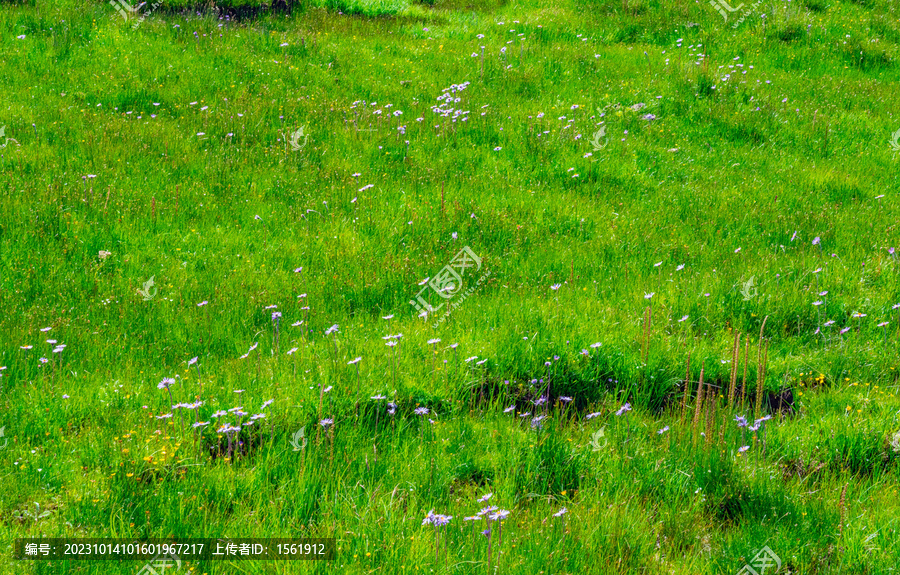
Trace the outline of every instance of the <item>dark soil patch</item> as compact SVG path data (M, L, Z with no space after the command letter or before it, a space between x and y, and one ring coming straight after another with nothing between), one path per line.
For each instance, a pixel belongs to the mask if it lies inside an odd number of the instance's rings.
M795 403L792 389L788 388L775 393L770 393L764 397L764 402L768 407L770 412L777 415L795 415Z

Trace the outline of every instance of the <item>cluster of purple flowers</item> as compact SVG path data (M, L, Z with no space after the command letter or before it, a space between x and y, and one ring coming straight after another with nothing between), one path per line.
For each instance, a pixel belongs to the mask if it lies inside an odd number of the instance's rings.
M205 403L201 401L198 401L194 403L180 403L172 405L172 409L184 408L187 409L192 410L196 409Z
M422 525L432 524L436 527L446 526L454 516L450 516L438 514L434 514L433 508L424 519Z
M772 415L767 415L755 420L753 425L749 425L747 419L743 416L736 416L735 420L739 428L746 428L750 431L757 431L764 422L772 419Z
M465 517L463 521L477 521L484 518L488 523L488 528L481 532L482 534L489 537L491 533L490 522L496 522L499 524L509 516L510 510L505 510L493 505L485 506L473 516ZM485 503L492 497L493 493L488 493L476 501L480 503Z
M443 117L450 117L454 122L460 117L462 121L466 121L469 111L465 111L453 108L451 104L461 103L461 98L455 94L464 90L469 86L470 82L465 82L462 84L454 84L449 87L442 90L442 95L437 97L438 101L442 102L441 104L432 106L433 113L439 114Z

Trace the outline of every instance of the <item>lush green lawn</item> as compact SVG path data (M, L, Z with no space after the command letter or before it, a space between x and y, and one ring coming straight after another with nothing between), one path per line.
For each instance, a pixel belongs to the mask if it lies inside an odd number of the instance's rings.
M11 559L13 539L27 537L335 537L335 562L185 562L192 573L737 573L765 545L780 557L782 573L889 573L900 566L900 383L900 256L898 12L890 2L809 0L745 5L724 18L708 3L549 1L504 2L327 0L297 5L290 16L235 0L220 14L184 0L162 1L144 20L123 18L105 1L0 2L0 279L0 444L0 573L137 573L141 561L22 562ZM460 253L471 262L446 300L433 291ZM467 520L488 504L510 512L504 520ZM442 528L422 524L429 511L454 517ZM410 302L422 299L442 308L423 318Z

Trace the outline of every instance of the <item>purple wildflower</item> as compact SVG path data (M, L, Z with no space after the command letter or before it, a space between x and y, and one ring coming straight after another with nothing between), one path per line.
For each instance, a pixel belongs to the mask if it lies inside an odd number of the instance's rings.
M507 518L511 511L505 510L499 510L494 513L488 516L490 520L495 521L501 521Z
M621 407L616 413L617 416L620 416L632 410L630 403L627 403Z

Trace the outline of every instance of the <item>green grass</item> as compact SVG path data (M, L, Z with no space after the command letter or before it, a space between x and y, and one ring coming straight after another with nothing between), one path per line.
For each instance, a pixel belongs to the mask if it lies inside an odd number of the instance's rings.
M549 1L297 2L289 16L258 2L164 2L143 21L124 21L107 2L0 2L0 124L8 140L0 152L0 424L2 573L136 573L142 562L11 560L12 539L26 537L335 537L335 562L187 562L192 573L736 573L765 545L782 559L781 574L888 573L898 565L900 450L891 442L900 428L900 320L898 154L889 143L897 129L899 30L895 7L881 0L760 4L735 28L744 9L724 19L707 3ZM463 292L424 320L408 302L466 246L482 260L463 277ZM266 416L242 429L236 454L213 412L239 407ZM464 521L488 503L511 512L488 541L486 519ZM693 423L700 374L716 393ZM445 106L468 112L455 118L432 111L449 88L465 84ZM729 402L735 332L740 334L736 389L746 400ZM756 434L739 428L733 418L773 416ZM421 522L431 510L454 518L438 532ZM291 440L302 427L309 443L296 452ZM156 384L177 374L171 397ZM201 400L197 410L169 406Z

